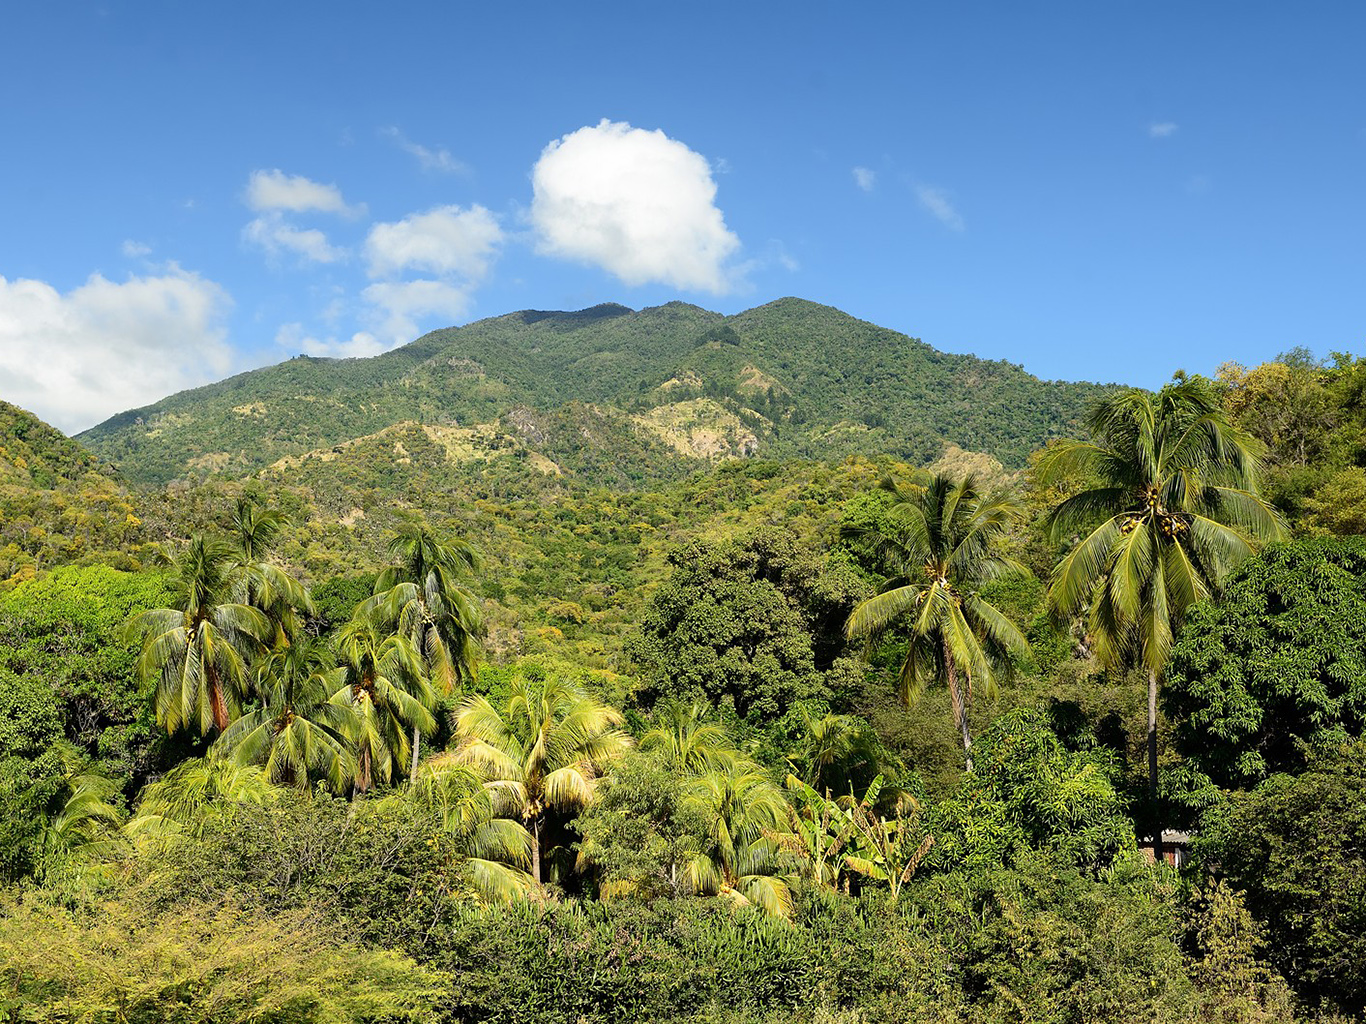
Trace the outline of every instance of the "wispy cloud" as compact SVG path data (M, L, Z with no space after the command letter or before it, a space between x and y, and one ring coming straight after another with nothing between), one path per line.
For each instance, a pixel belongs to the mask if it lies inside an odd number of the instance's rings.
M278 169L253 171L250 176L245 199L248 206L257 212L284 211L297 213L312 211L341 214L347 216L359 216L365 212L365 204L347 205L338 186L313 181L303 176L288 175Z
M966 229L964 221L950 200L949 195L944 189L927 185L916 185L915 191L921 206L952 231L960 232Z
M130 258L140 258L150 255L153 250L150 245L130 239L123 241L121 251L124 256Z
M1161 139L1170 137L1176 133L1179 127L1177 123L1168 121L1151 123L1148 128L1148 134L1151 139Z
M864 192L872 192L876 184L876 173L867 167L857 166L852 169L852 175L857 186Z
M432 149L410 139L397 127L391 126L380 130L381 135L390 139L402 150L415 158L423 170L447 173L464 172L468 171L468 166L456 158L445 148Z

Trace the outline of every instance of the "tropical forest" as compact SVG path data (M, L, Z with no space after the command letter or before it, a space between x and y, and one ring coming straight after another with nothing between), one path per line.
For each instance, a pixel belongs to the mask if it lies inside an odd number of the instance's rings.
M1173 366L1160 388L1040 380L1018 365L953 354L806 299L783 299L729 316L684 303L511 313L440 331L372 358L296 357L129 410L71 438L20 407L0 402L0 1021L28 1024L619 1024L910 1024L1363 1022L1366 1010L1366 358L1294 348L1271 361L1195 375Z

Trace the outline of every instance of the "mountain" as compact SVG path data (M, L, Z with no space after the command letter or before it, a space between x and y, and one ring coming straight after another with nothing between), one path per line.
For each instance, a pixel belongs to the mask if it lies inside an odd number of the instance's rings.
M386 432L416 429L455 455L500 455L589 482L619 485L677 477L728 456L835 459L854 454L885 454L915 462L931 462L949 445L989 454L1015 468L1050 438L1077 431L1085 408L1105 390L1099 385L1039 381L1014 364L938 352L925 343L808 301L788 297L729 317L678 301L637 311L610 303L575 312L522 311L428 334L408 345L370 359L330 360L302 357L168 397L150 406L120 414L78 436L82 442L133 481L152 483L212 473L238 477L342 455L356 442L378 447L396 462L406 457Z
M50 488L63 481L75 481L88 473L100 471L100 464L97 458L79 444L26 410L0 400L0 483L45 488Z

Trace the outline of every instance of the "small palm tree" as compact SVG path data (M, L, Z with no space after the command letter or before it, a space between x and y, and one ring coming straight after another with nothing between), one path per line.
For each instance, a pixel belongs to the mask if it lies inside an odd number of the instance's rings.
M424 674L419 654L407 635L385 633L371 621L360 619L348 622L341 631L337 645L346 682L331 696L331 703L349 708L355 713L356 792L367 793L376 778L387 782L391 778L395 761L402 764L410 752L407 729L430 735L437 726L431 712L436 697Z
M710 770L689 782L681 807L700 816L708 823L696 853L685 863L684 876L690 888L701 895L725 895L740 904L755 906L774 916L789 917L794 906L787 878L791 854L782 841L788 825L788 806L781 791L763 771L752 763L742 763L729 770Z
M143 649L136 668L141 679L155 682L154 702L157 720L171 733L193 725L205 736L213 729L221 734L238 713L248 686L247 662L273 638L273 627L264 612L241 600L241 574L238 556L231 544L197 535L175 562L177 607L147 610L130 620L130 633L143 639Z
M419 653L429 681L441 692L450 693L459 682L475 677L479 635L482 630L482 612L475 594L462 582L479 564L474 550L460 539L443 541L425 526L405 525L388 546L397 563L384 570L376 581L374 594L357 608L356 617L372 621L408 638ZM410 779L416 775L420 744L420 729L413 725Z
M486 898L508 903L526 893L533 883L528 871L533 859L534 838L519 821L497 817L493 794L484 785L481 775L458 761L453 751L430 758L423 764L413 785L400 797L421 808L436 818L442 831L454 841L456 852L462 857L473 887Z
M263 769L255 765L242 765L216 758L197 758L186 761L143 789L135 816L124 826L125 832L139 848L146 848L174 837L198 840L210 822L244 805L264 805L273 802L281 791L269 781Z
M214 752L234 758L238 764L262 764L270 782L306 790L312 773L326 779L334 792L341 792L355 779L355 762L348 743L356 728L356 718L351 709L328 702L328 695L335 690L342 670L332 669L321 648L301 636L288 646L271 652L258 667L255 686L263 705L240 718L219 737Z
M1028 572L1022 565L996 551L1000 539L1019 511L1016 503L1002 495L981 493L971 475L960 480L937 474L919 491L907 494L889 479L879 485L894 498L890 516L895 528L881 534L850 530L849 534L870 542L892 572L877 594L857 605L844 629L849 638L876 636L900 622L911 634L900 674L901 698L909 705L918 699L931 680L943 679L948 688L968 770L972 770L969 710L975 696L992 697L998 689L998 675L1009 671L1014 660L1028 651L1025 637L1009 618L981 595L983 585L1004 576Z
M646 732L640 741L640 750L660 754L665 763L681 774L696 775L712 769L727 768L741 759L720 722L706 720L710 709L700 702L689 704L673 700L662 704L655 711L655 727Z
M484 696L472 696L463 703L457 717L455 762L472 767L482 775L500 811L518 815L532 836L532 878L541 883L542 830L547 810L571 811L587 806L595 797L596 781L608 765L630 747L630 738L617 727L623 722L619 712L601 704L563 680L552 678L535 683L519 676L512 681L510 697L502 709L495 708Z
M1088 633L1103 664L1111 666L1134 664L1145 670L1148 681L1148 739L1150 800L1157 809L1157 694L1175 633L1192 606L1216 593L1228 573L1260 545L1284 536L1281 518L1256 492L1261 445L1229 422L1210 383L1196 377L1166 386L1156 395L1136 389L1124 390L1097 405L1089 417L1091 441L1065 440L1051 446L1039 464L1040 480L1083 479L1086 486L1051 510L1048 520L1051 537L1059 541L1085 533L1056 567L1048 595L1050 606L1063 617L1086 612ZM1160 829L1154 830L1160 856Z

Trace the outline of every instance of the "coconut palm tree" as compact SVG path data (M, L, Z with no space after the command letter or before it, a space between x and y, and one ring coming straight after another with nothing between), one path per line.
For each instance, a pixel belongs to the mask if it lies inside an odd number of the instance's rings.
M443 832L452 839L457 853L462 857L472 885L485 898L508 902L526 894L533 882L528 870L533 860L534 838L519 821L497 817L493 792L484 786L482 775L458 761L454 751L431 757L422 765L414 782L405 793L392 798L405 800L434 816Z
M238 713L249 684L247 664L275 635L270 620L261 610L242 600L242 570L237 552L230 544L198 535L174 562L177 607L147 610L131 619L129 631L143 640L143 649L136 666L140 679L155 683L154 704L158 722L171 733L193 725L205 736L213 729L221 734Z
M374 594L357 608L356 617L373 621L409 639L417 650L429 681L441 692L450 693L458 683L475 676L482 614L477 597L461 582L477 567L478 559L472 548L461 540L441 540L425 526L409 525L402 527L388 546L397 563L384 570L376 581ZM413 724L410 778L416 775L420 744L420 728Z
M274 801L282 791L269 781L264 770L257 765L242 765L216 758L195 758L182 763L143 789L135 815L123 828L139 849L145 849L174 837L198 840L210 822L244 805L265 805Z
M1229 422L1211 385L1198 377L1167 385L1157 394L1127 388L1098 404L1088 418L1091 441L1064 440L1049 447L1038 466L1041 482L1083 479L1083 488L1053 508L1046 523L1055 542L1081 536L1055 569L1048 595L1049 605L1062 617L1085 612L1088 634L1103 665L1137 665L1147 674L1149 794L1155 812L1157 804L1157 694L1175 633L1193 605L1217 592L1227 574L1261 544L1283 537L1281 516L1256 493L1261 445ZM1161 833L1157 827L1154 838L1161 856Z
M284 514L276 510L262 508L249 498L242 498L236 503L233 514L232 539L238 550L240 601L262 610L275 626L272 646L280 647L299 631L300 624L298 612L314 613L308 590L284 569L270 560L269 555L281 530L288 520Z
M386 634L370 620L354 619L342 627L337 644L345 682L331 697L331 703L349 708L355 713L356 792L368 792L376 778L387 782L391 778L395 761L402 764L410 752L407 729L430 735L437 726L431 712L436 696L425 676L419 654L409 638L401 634Z
M697 775L714 768L725 768L734 764L740 759L739 753L733 746L724 728L719 722L706 720L710 709L702 702L687 704L676 699L660 704L654 714L656 725L642 736L639 747L642 751L658 753L669 766L683 775Z
M531 875L538 884L542 881L542 830L548 810L571 811L587 806L595 797L596 781L608 765L630 747L630 738L618 728L622 721L620 713L597 702L572 685L556 677L534 682L518 676L511 683L510 697L500 710L479 694L464 700L457 717L455 763L467 765L481 773L500 813L516 814L533 837Z
M681 806L708 822L696 853L684 864L684 876L691 890L702 895L724 895L742 905L753 905L775 916L789 917L793 908L791 891L786 876L793 854L783 841L788 832L788 805L782 793L764 771L752 763L741 763L728 769L710 770L689 782Z
M892 572L877 594L857 605L844 626L847 637L875 637L896 624L903 624L911 635L900 673L901 698L909 705L916 702L932 679L947 683L968 771L972 770L969 712L975 696L992 697L997 690L999 676L1010 671L1013 660L1027 652L1027 640L1009 618L981 595L981 587L996 578L1028 572L1021 564L997 552L999 539L1019 512L1016 503L1002 495L980 492L972 476L959 480L936 474L921 489L909 494L887 478L879 486L893 496L889 529L878 534L860 530L847 533L870 543Z
M214 753L232 757L239 765L262 764L270 782L306 790L312 773L325 778L334 792L341 792L355 780L355 761L348 744L356 729L356 717L350 708L328 702L328 695L335 691L343 670L332 668L321 647L302 636L287 646L273 651L259 664L254 686L263 704L234 722L215 742Z

